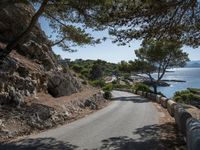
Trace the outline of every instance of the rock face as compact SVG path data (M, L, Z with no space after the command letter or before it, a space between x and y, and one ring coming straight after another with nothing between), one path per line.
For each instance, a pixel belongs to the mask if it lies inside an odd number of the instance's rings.
M73 93L78 92L81 87L77 79L76 81L73 76L72 77L71 73L67 73L63 74L55 73L57 74L54 74L49 78L47 86L47 89L50 94L55 97L58 97L67 95L71 95Z
M42 130L51 128L56 126L56 125L65 123L84 116L89 113L99 109L103 107L104 105L108 103L108 101L104 99L103 98L103 93L99 92L89 97L83 99L68 101L63 104L58 104L63 109L55 109L58 107L50 107L46 105L36 103L32 103L30 106L26 105L22 105L21 108L18 108L14 109L10 107L2 107L0 110L0 115L6 117L1 117L0 120L0 143L6 141L7 143L9 138L10 139L14 138L18 136L25 135ZM15 114L14 118L13 114Z
M2 2L0 2L0 41L7 43L13 40L14 39L22 32L26 29L35 11L33 7L31 5L23 4L20 3L16 4L12 2L9 0L5 0ZM43 65L46 70L55 69L56 65L56 61L53 55L51 48L48 46L49 42L47 39L45 34L41 29L39 24L37 24L27 38L26 42L20 45L18 45L17 52L29 58L39 60Z
M63 73L58 64L54 54L49 44L50 43L45 34L41 29L39 24L36 24L34 28L27 38L23 44L18 44L16 50L12 51L8 58L0 62L0 104L5 104L5 102L15 101L14 98L16 96L9 96L13 94L18 95L19 104L23 101L21 100L20 102L19 97L28 96L33 96L38 92L48 92L56 97L60 96L69 95L80 90L81 86L78 80L73 77L70 72L68 73ZM31 5L19 3L15 4L12 0L0 0L0 48L4 48L6 45L8 43L17 37L28 25L31 19L35 12L34 8ZM12 89L13 93L10 93L10 89Z

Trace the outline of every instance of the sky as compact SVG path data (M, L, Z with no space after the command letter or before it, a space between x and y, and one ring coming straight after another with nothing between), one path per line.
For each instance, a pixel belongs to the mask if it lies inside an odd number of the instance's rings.
M111 43L113 42L109 39L99 44L98 44L94 46L87 45L83 47L77 47L75 48L79 51L72 53L66 52L57 46L53 47L53 51L57 54L61 55L62 59L68 58L72 60L79 59L90 59L94 60L99 59L104 60L110 62L117 63L123 60L127 61L132 60L134 60L136 57L133 51L139 48L140 48L141 41L136 41L138 40L133 41L125 46L118 46L117 43ZM190 60L200 60L200 47L196 49L194 49L188 46L185 46L181 49L189 54L189 55ZM40 21L41 26L47 35L51 34L51 30L48 25L48 22L43 18L41 18ZM93 33L95 32L90 31L91 34L97 38L105 36L109 36L108 35L107 31L97 32Z

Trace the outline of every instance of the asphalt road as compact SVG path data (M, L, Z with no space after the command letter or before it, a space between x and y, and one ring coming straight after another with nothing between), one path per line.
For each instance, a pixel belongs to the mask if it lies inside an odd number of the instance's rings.
M126 150L164 149L159 143L159 130L157 130L159 121L159 117L162 115L155 107L152 102L138 96L130 93L117 91L113 91L114 100L110 105L86 117L69 124L53 129L49 130L33 136L28 137L25 139L15 143L15 142L8 144L0 145L0 149L5 150L47 150L45 149L54 150L105 150L119 149Z

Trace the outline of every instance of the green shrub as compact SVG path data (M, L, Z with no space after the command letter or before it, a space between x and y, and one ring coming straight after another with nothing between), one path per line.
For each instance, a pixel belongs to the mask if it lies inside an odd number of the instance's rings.
M88 78L89 74L89 71L87 69L83 69L83 71L82 69L80 73L84 76Z
M181 97L182 96L177 96L173 98L175 102L183 103L183 101Z
M200 95L192 94L194 95L193 100L195 101L199 101L200 103Z
M200 93L200 89L196 88L187 88L191 93L198 94Z
M176 92L175 93L173 97L173 98L176 102L188 104L192 104L195 100L196 101L200 102L200 96L196 94L193 93L193 90L192 92L189 90L185 90Z
M103 80L95 80L91 82L92 86L98 87L102 87L101 88L105 86L105 81Z
M72 67L72 68L75 72L80 73L82 71L83 67L77 64L74 64Z
M116 89L131 89L133 87L130 85L124 84L126 85L118 84L113 84L113 88Z
M181 90L183 91L179 91L175 92L174 97L178 96L182 96L183 94L187 94L192 93L188 90Z
M138 83L134 85L134 89L137 91L151 92L153 91L149 88L150 87L142 83Z
M117 84L117 81L115 79L113 82L112 80L112 84Z
M111 83L107 84L101 89L104 91L112 91L113 89L113 84Z
M125 73L123 74L124 78L125 79L129 79L130 78L130 74L129 73Z
M110 91L105 91L103 96L104 96L105 99L111 99L112 97L112 95Z

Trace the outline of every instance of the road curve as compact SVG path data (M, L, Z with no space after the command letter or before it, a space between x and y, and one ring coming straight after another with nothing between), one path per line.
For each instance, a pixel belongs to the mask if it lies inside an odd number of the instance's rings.
M144 98L141 98L140 96L125 92L117 91L113 91L113 102L108 106L86 117L66 125L40 133L40 134L30 136L25 139L15 143L15 142L7 144L0 144L0 149L5 150L47 150L45 149L54 150L96 150L109 150L116 149L132 150L159 149L159 145L156 141L152 141L152 137L159 134L157 132L151 130L155 125L159 124L159 118L161 114L155 107L153 103Z

